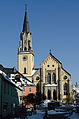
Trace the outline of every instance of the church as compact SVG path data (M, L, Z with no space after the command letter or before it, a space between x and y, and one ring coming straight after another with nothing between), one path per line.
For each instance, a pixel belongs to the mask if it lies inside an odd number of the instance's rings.
M43 95L44 95L45 98L51 100L56 100L56 101L60 100L65 103L70 100L70 99L72 96L72 87L71 74L66 71L63 67L61 62L56 58L55 58L51 52L51 49L49 53L49 54L43 61L42 63L41 61L40 68L36 69L34 65L34 52L32 46L32 34L29 30L29 24L27 16L27 8L25 8L25 14L24 18L23 29L21 33L20 34L20 41L18 51L18 71L22 74L33 83L36 85L37 89L37 91Z

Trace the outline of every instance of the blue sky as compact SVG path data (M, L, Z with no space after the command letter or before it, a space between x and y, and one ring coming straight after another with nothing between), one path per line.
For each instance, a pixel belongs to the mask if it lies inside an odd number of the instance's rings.
M33 46L35 58L35 67L39 67L41 62L47 57L49 53L49 49L51 49L54 56L62 62L64 68L71 74L72 81L73 85L76 81L79 83L79 37L79 0L27 0L28 8L28 17L30 28L30 32L32 32L33 42ZM19 43L20 37L20 33L22 30L24 17L25 7L25 0L0 0L0 64L1 64L6 67L12 67L16 66L17 68L17 56Z

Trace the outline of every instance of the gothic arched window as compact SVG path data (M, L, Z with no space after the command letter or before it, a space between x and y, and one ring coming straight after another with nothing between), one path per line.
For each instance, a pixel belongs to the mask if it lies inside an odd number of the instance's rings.
M52 75L52 82L56 83L56 74L54 72Z
M28 50L32 49L31 48L30 43L30 39L28 42Z
M64 86L64 90L67 90L67 83L65 83Z
M64 95L67 95L68 94L67 90L68 92L68 84L66 82L64 85Z
M47 77L47 81L50 85L51 83L51 75L52 74L48 73Z

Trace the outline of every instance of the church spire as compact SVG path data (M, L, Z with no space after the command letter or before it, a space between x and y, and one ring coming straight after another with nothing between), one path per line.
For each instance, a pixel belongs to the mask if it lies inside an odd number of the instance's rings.
M20 35L20 44L18 52L20 53L21 52L26 52L33 53L32 42L32 35L30 31L29 33L29 25L27 17L27 4L25 4L25 14L24 18L23 29Z
M25 14L23 27L23 32L25 32L27 34L29 31L29 25L27 15L27 4L25 4Z

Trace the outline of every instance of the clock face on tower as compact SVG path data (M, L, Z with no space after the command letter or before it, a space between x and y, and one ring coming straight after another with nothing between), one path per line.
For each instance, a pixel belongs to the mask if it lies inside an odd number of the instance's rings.
M23 58L23 61L26 61L27 60L27 56L23 56L22 60Z

